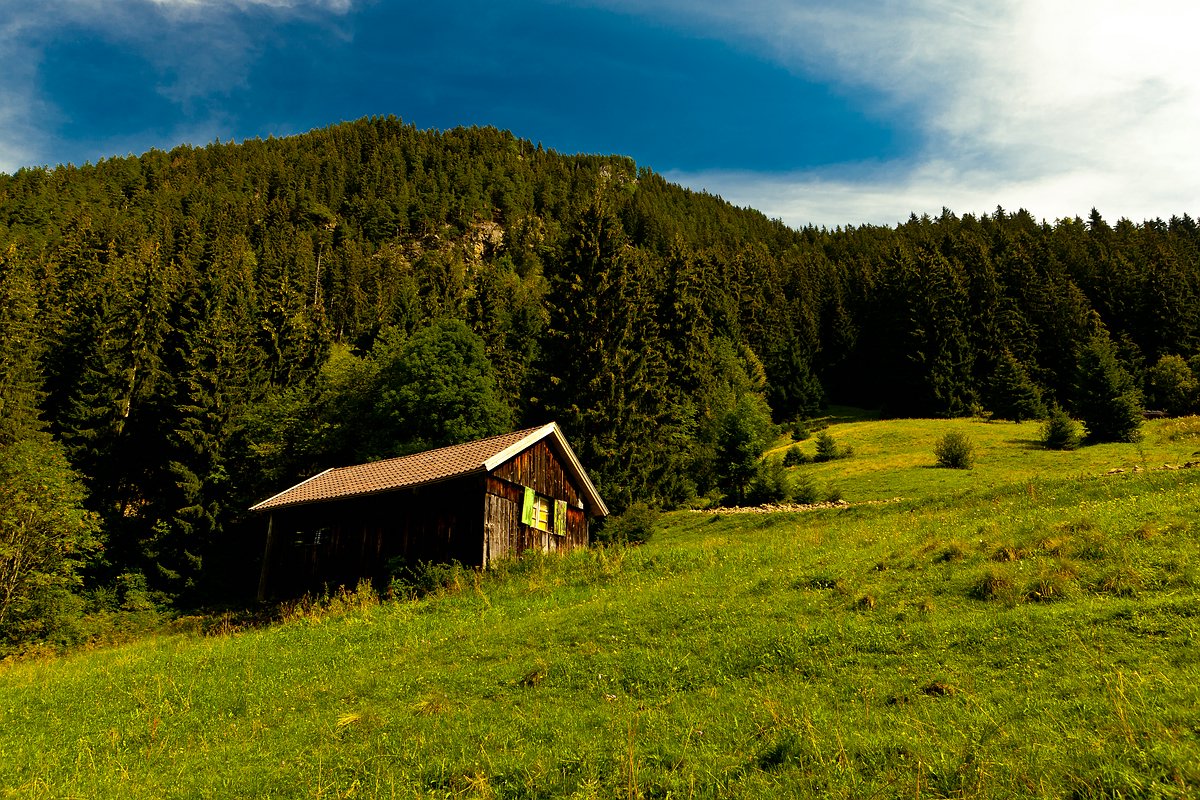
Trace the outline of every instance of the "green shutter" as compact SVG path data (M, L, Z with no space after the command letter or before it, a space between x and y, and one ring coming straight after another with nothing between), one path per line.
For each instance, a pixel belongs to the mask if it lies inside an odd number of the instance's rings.
M523 524L532 525L533 521L535 498L535 492L530 487L524 487L524 493L521 520Z
M554 532L559 535L566 535L567 504L565 500L556 500L554 508L554 517L553 524Z

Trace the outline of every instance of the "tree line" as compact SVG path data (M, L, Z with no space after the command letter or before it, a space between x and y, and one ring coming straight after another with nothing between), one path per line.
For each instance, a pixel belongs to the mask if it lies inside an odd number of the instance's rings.
M230 597L230 586L247 588L262 533L248 506L325 467L401 454L555 419L562 425L611 507L639 501L669 507L712 492L736 496L746 484L733 455L780 423L808 417L829 401L881 408L889 415L959 415L987 412L1004 419L1031 418L1056 408L1099 420L1112 416L1114 396L1134 415L1146 404L1178 414L1197 410L1200 342L1200 232L1191 217L1109 224L1098 214L1046 224L1023 211L913 218L901 225L794 229L713 196L684 189L623 157L565 156L491 128L421 131L394 118L372 118L288 138L222 143L0 176L0 627L9 640L51 635L55 619L83 602L120 602L125 593L185 607Z

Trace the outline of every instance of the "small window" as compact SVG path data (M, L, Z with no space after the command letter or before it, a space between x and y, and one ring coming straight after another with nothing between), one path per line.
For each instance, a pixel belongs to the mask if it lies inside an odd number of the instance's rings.
M532 526L540 530L549 532L551 528L550 517L551 504L549 498L539 495L535 499L533 518L531 522Z
M326 527L322 528L296 531L294 542L295 546L300 547L317 547L329 541L331 529Z
M565 532L565 504L560 501L555 501L548 497L537 493L529 487L525 487L522 509L522 522L536 529L547 532L560 533ZM562 511L557 509L562 505Z

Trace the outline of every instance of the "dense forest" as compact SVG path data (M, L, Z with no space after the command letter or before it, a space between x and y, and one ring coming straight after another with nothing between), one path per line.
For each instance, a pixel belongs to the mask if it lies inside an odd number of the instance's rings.
M1023 212L913 218L900 226L796 230L706 194L687 191L622 157L564 156L491 128L422 132L391 117L342 124L296 137L224 143L0 176L0 635L10 640L51 635L56 613L83 602L136 596L183 607L240 597L252 587L262 523L245 511L253 503L325 467L400 454L557 419L611 506L618 510L637 500L666 507L738 490L737 456L779 424L804 419L830 401L879 408L889 415L1035 417L1059 407L1083 419L1096 439L1132 435L1113 416L1140 415L1142 403L1176 414L1196 410L1200 339L1200 229L1191 217L1109 224L1098 214L1046 224Z

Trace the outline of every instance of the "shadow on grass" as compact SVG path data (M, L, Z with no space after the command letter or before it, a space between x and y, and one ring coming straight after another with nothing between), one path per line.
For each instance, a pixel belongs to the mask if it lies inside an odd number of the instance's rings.
M1042 450L1046 449L1041 441L1033 439L1018 438L1008 440L1004 443L1016 446L1029 450Z
M859 422L882 420L881 410L864 409L846 406L835 406L831 405L825 409L823 414L810 418L808 422L820 425L830 425Z

